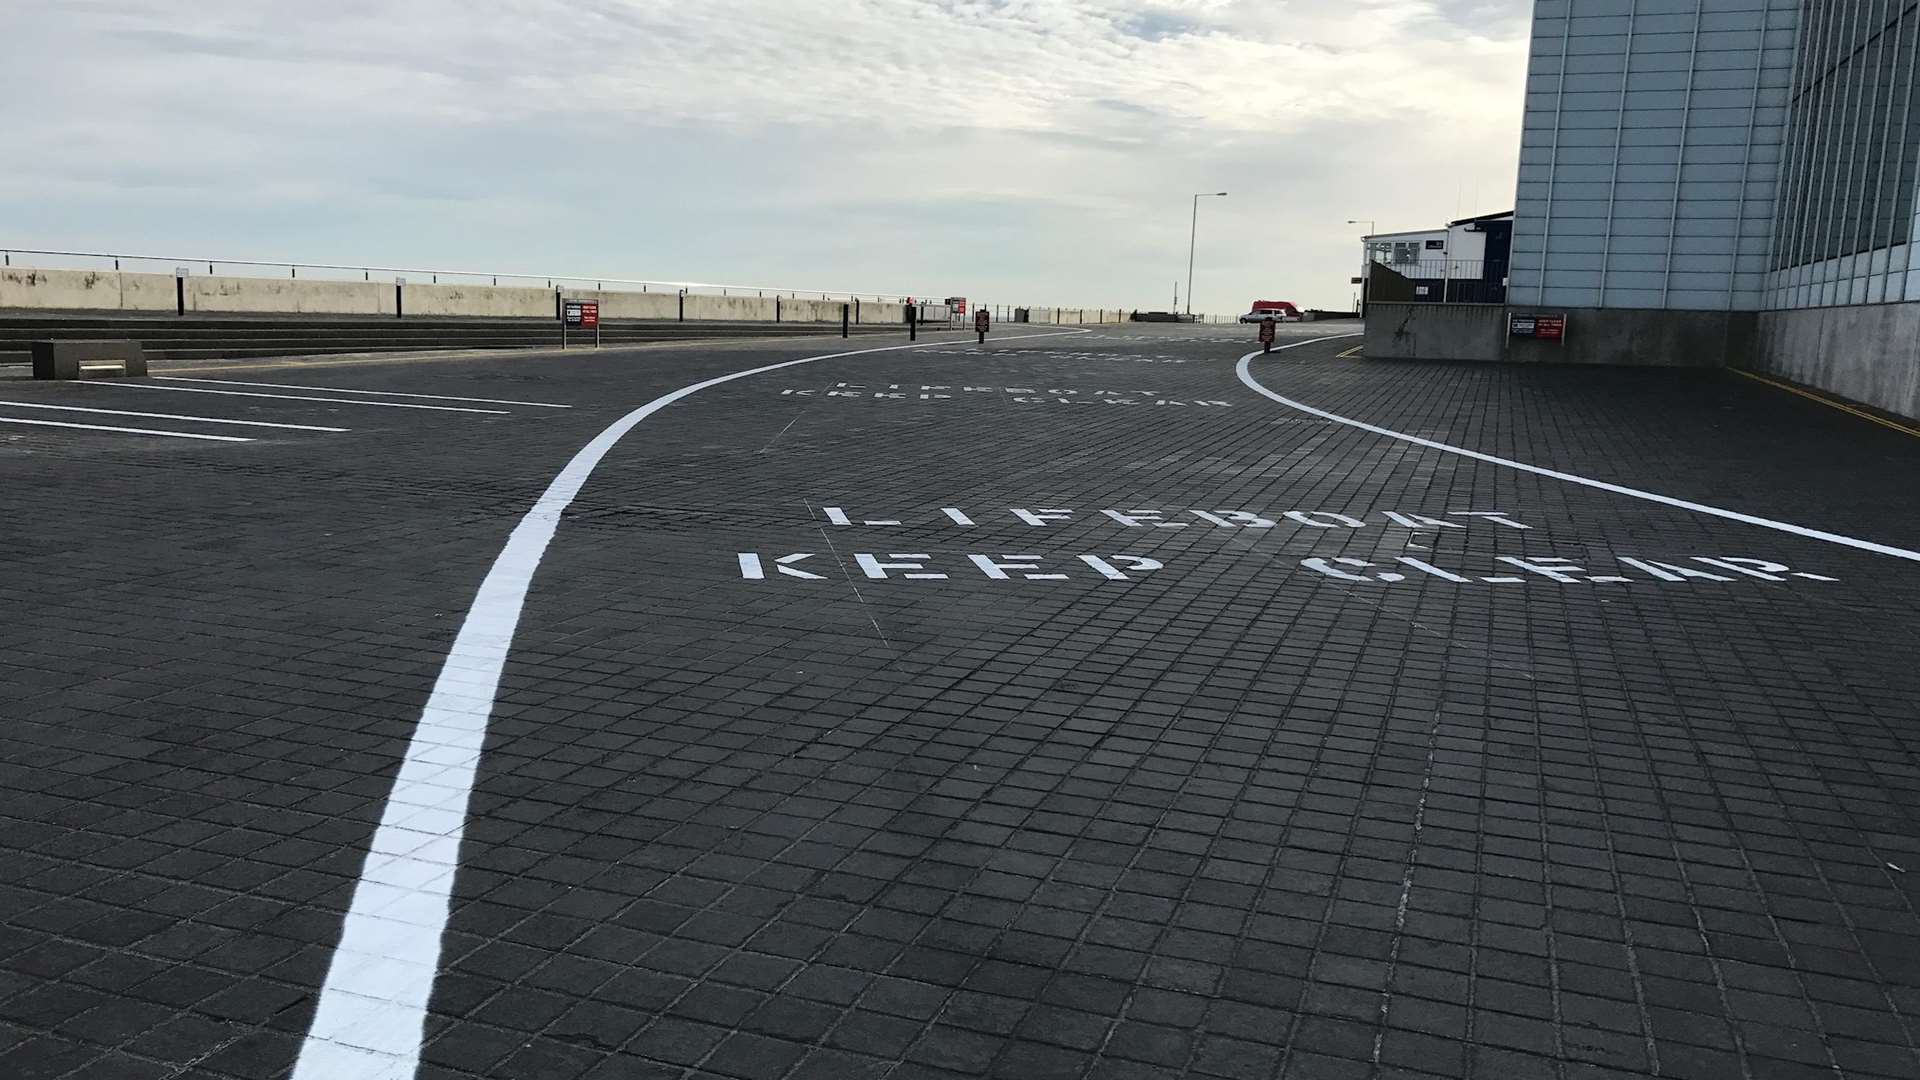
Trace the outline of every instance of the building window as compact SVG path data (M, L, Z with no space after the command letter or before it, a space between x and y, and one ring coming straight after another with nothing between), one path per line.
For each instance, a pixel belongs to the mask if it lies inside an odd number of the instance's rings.
M1913 109L1916 55L1920 53L1920 14L1915 3L1802 5L1801 57L1796 79L1773 262L1777 268L1813 263L1907 242L1912 238L1915 187L1920 175L1920 110Z

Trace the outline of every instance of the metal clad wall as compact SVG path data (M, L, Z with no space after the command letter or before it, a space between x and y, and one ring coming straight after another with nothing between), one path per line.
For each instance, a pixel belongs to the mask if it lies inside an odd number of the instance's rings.
M1510 295L1515 302L1575 306L1694 309L1759 308L1767 282L1801 0L1538 0L1535 9L1514 228Z
M1770 308L1811 307L1920 299L1920 253L1913 244L1920 165L1920 109L1915 108L1916 57L1920 57L1920 0L1806 0L1776 226L1777 235L1765 299Z

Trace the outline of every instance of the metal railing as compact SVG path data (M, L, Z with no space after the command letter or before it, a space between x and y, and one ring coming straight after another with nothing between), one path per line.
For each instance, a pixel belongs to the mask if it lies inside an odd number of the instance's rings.
M1388 258L1376 257L1370 261L1385 267L1405 277L1423 280L1477 280L1482 278L1487 264L1482 260L1455 259L1439 258L1396 262Z
M1371 302L1500 303L1506 299L1505 277L1485 280L1489 264L1481 260L1443 259L1394 262L1387 259L1375 259L1370 263L1367 300ZM1499 264L1492 264L1497 273Z
M572 274L564 275L345 264L329 264L282 260L260 260L149 255L125 253L63 251L12 247L0 248L0 266L41 269L103 270L108 262L114 271L153 272L173 274L182 269L194 272L204 265L209 276L219 274L221 269L243 271L238 276L300 278L302 270L319 280L372 280L372 274L407 278L410 283L457 284L524 285L543 284L545 288L592 288L598 291L629 291L771 297L832 300L871 300L881 302L904 302L908 296L925 296L933 293L804 289L770 286L620 278ZM79 260L81 265L50 265L48 259Z

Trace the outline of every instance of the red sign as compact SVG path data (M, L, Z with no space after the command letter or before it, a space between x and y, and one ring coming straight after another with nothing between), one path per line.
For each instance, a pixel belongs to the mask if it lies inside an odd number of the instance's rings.
M1271 344L1275 338L1275 320L1271 318L1262 319L1259 325L1258 341L1263 344Z
M990 325L990 314L985 308L976 310L974 317L974 327L977 332L983 334L989 331Z
M566 300L564 304L564 322L569 326L588 328L596 328L599 320L599 306L597 301Z
M955 315L964 315L967 311L967 298L963 297L948 297L946 301Z
M1540 340L1565 341L1567 316L1563 313L1549 314L1525 313L1510 313L1509 332L1511 337L1530 338Z

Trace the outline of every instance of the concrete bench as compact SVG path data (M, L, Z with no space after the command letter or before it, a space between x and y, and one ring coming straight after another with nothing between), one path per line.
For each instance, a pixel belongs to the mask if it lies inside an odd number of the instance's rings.
M62 340L36 341L31 344L33 378L43 380L77 380L87 373L110 372L123 377L145 377L148 372L145 354L140 342L129 340Z

